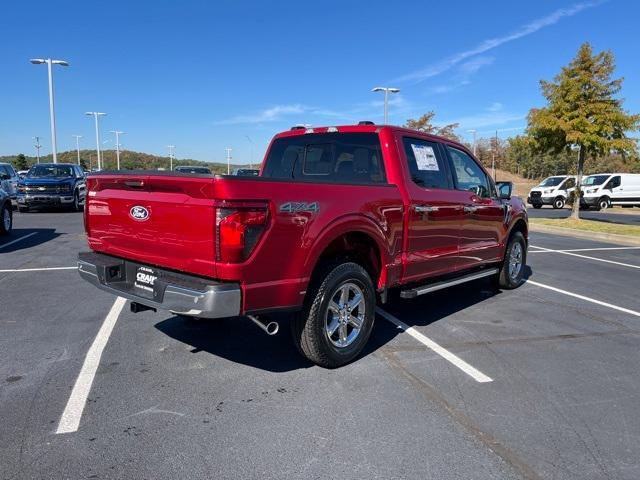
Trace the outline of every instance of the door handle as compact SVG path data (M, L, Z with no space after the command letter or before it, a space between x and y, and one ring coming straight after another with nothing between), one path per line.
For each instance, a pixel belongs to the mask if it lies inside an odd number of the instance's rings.
M477 211L478 207L471 205L465 205L463 208L464 212L467 213L473 213Z
M414 205L413 208L415 212L420 213L428 213L435 212L439 210L439 208L434 206L416 205Z

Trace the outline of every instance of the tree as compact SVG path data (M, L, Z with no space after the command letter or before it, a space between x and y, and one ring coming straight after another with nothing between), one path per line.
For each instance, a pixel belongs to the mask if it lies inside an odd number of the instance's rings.
M579 192L586 158L590 156L595 159L613 152L624 154L635 154L636 140L628 137L626 133L637 130L640 126L640 116L627 113L622 107L622 99L615 97L621 90L623 79L611 79L615 67L613 54L608 50L594 55L590 43L584 43L579 49L576 56L551 82L542 80L541 85L542 92L547 101L547 107L531 110L528 116L528 132L543 151L567 152L572 148L578 149L577 182L577 192ZM579 219L579 195L575 195L572 218Z
M16 170L26 170L28 167L28 163L26 158L25 155L21 153L17 155L14 161L14 163Z
M458 123L449 124L441 126L432 125L432 122L435 116L435 112L429 111L423 115L418 119L408 119L406 122L405 127L427 133L429 134L441 136L459 142L460 138L456 135L455 130L459 127Z

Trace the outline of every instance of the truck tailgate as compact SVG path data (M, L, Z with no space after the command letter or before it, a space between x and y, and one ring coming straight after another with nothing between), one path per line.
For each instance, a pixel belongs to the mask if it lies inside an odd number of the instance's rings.
M215 213L213 202L214 177L202 177L140 174L114 175L103 174L89 177L87 182L88 192L85 207L85 226L90 246L93 250L150 264L209 277L215 277Z

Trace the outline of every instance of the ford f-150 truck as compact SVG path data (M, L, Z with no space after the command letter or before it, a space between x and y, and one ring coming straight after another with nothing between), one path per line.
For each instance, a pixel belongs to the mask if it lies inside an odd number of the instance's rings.
M520 198L511 197L511 183L496 184L472 154L461 144L412 130L363 122L358 125L317 128L297 127L274 136L257 177L190 174L145 171L125 173L103 172L88 176L85 214L85 228L91 252L79 253L79 275L100 288L132 300L131 310L164 309L183 316L214 318L246 315L269 333L277 331L277 323L267 321L269 312L292 311L291 328L295 345L310 360L324 367L337 367L354 359L365 345L373 328L376 304L386 302L390 290L405 299L483 277L492 277L501 288L512 289L524 282L528 231L526 210Z

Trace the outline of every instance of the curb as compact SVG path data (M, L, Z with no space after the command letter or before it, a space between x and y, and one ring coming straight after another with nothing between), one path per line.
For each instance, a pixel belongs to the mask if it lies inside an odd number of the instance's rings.
M628 246L640 246L640 238L638 238L626 235L592 232L560 227L555 227L544 225L537 225L529 223L529 231L534 232L555 234L565 236L594 240L600 240L616 244Z

